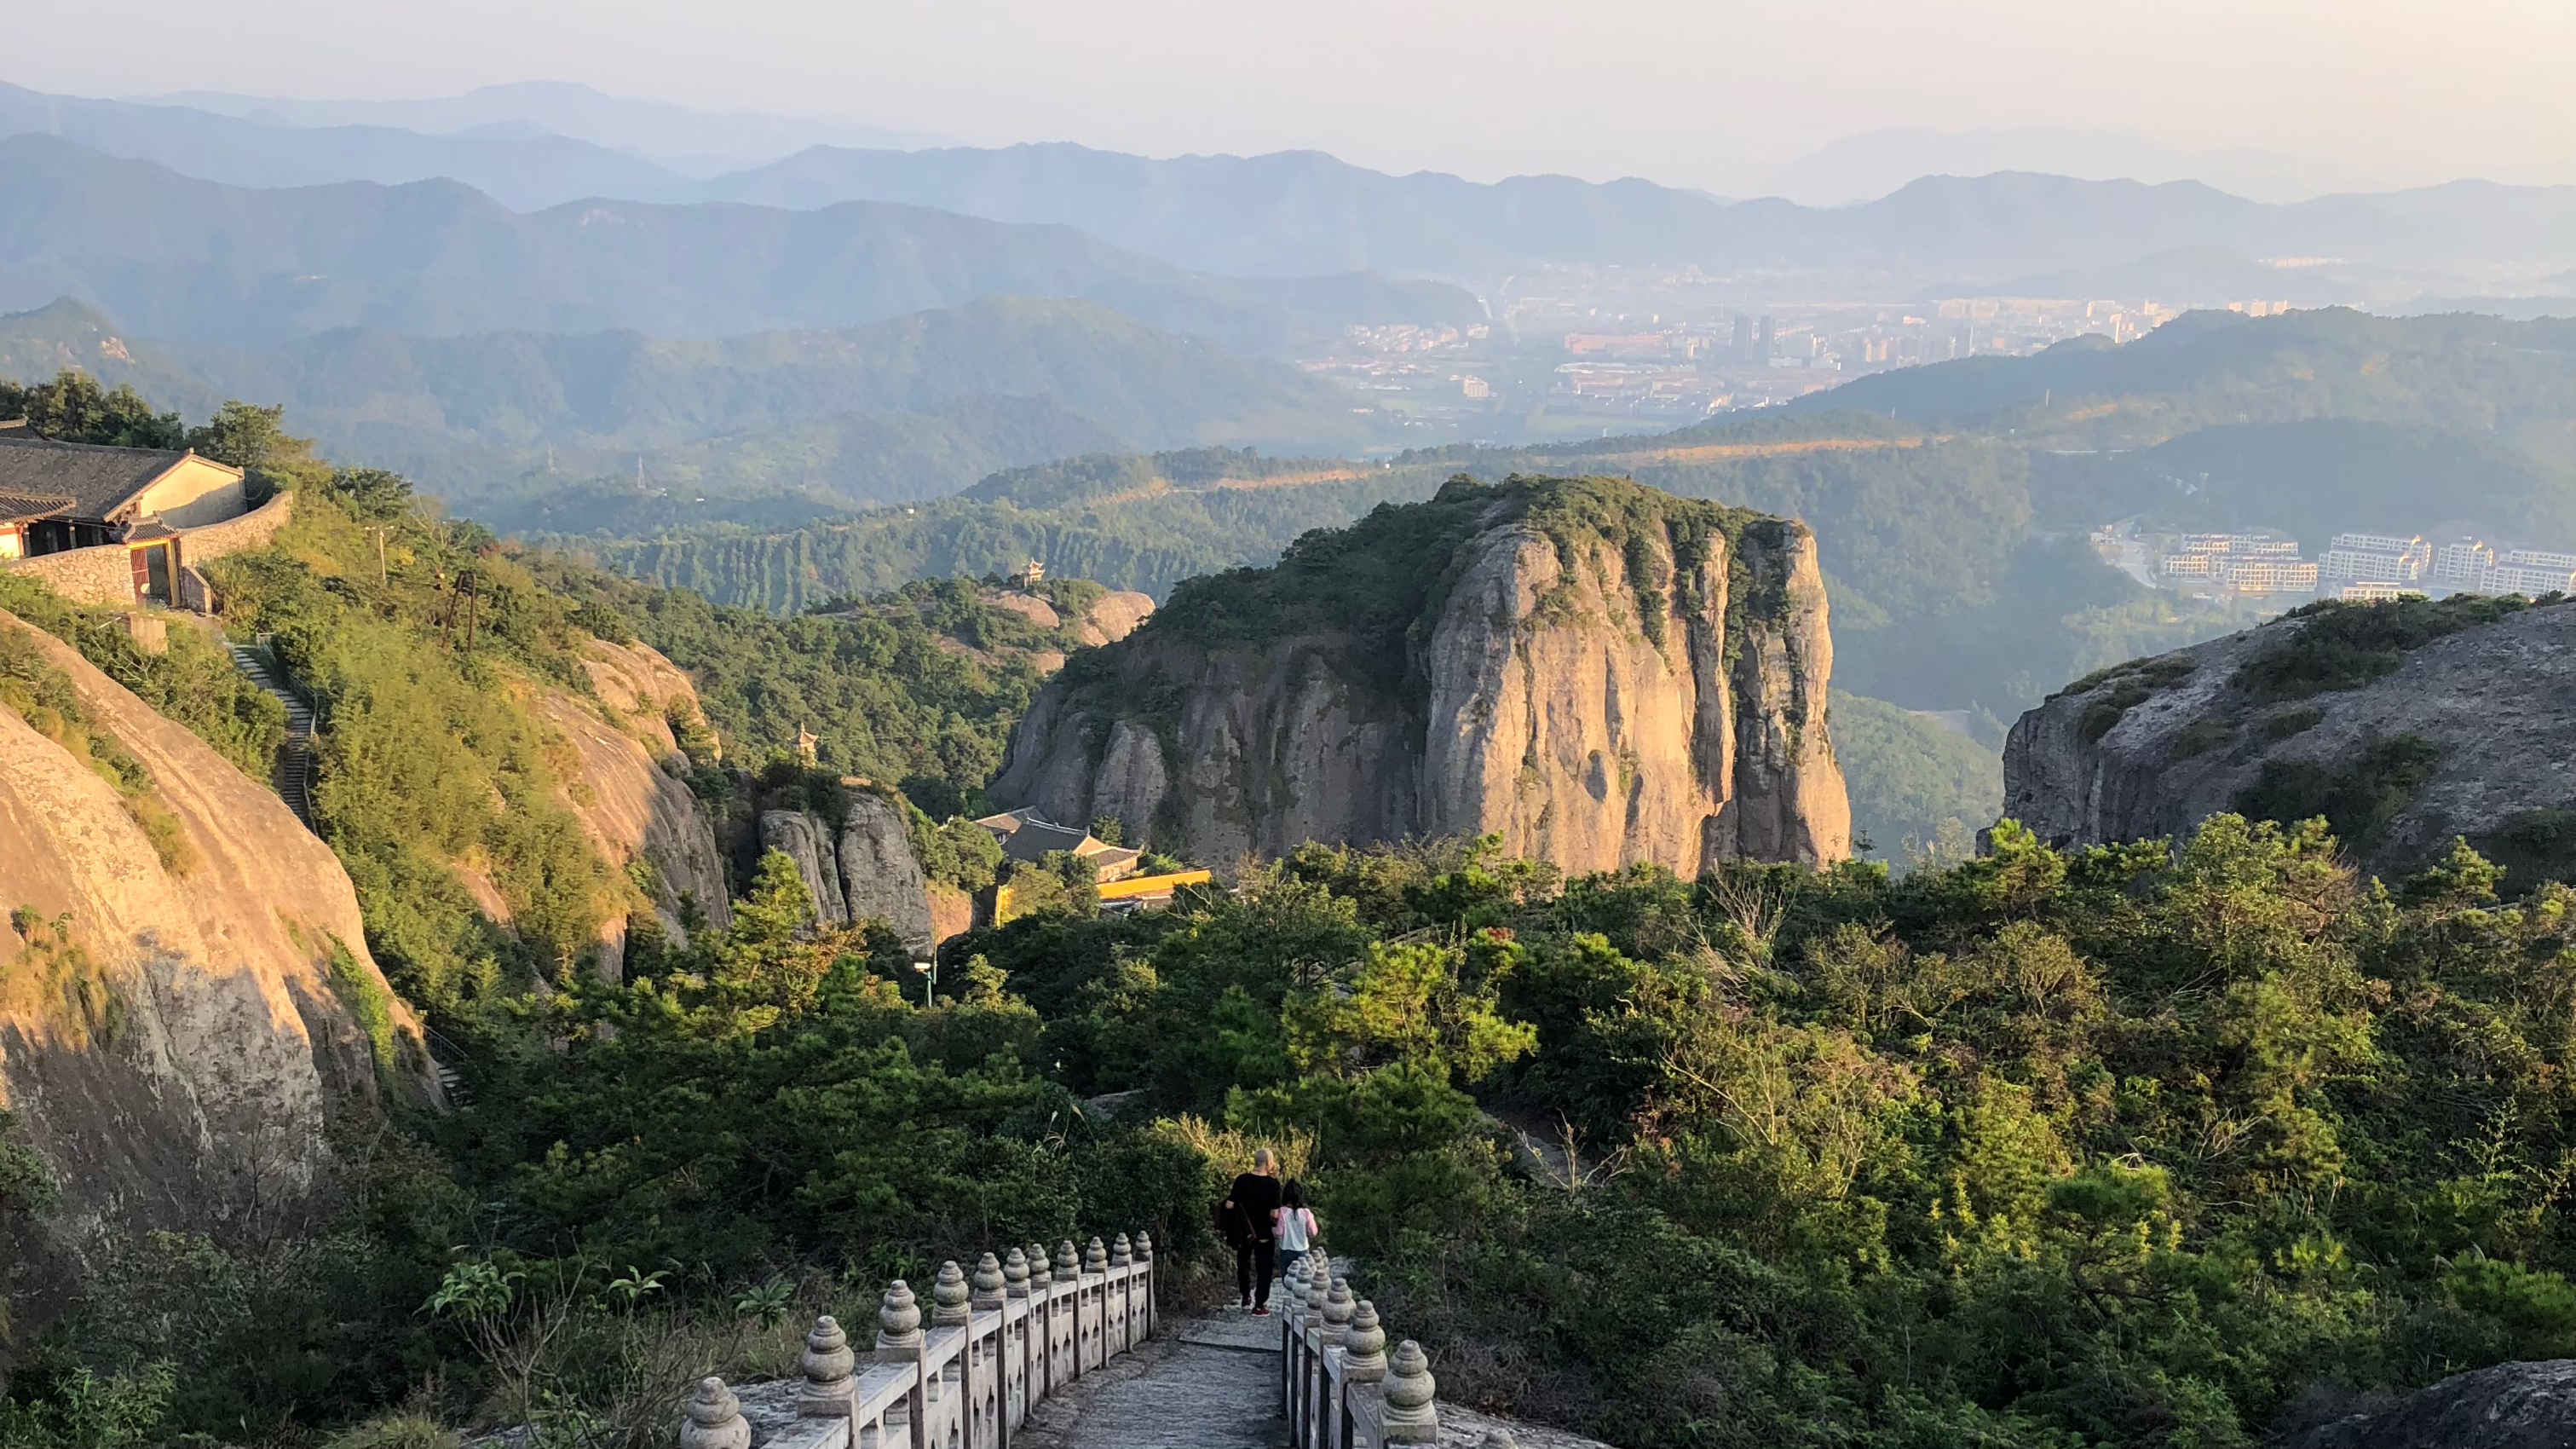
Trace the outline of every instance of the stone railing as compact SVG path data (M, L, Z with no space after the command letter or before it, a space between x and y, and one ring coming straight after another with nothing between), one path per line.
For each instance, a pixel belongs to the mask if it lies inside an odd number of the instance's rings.
M807 1339L795 1426L769 1438L767 1449L1003 1449L1037 1403L1149 1337L1157 1324L1152 1244L1147 1234L1120 1235L1111 1246L1095 1236L1082 1253L1067 1239L1050 1259L1043 1245L1012 1249L1005 1260L987 1252L970 1275L951 1260L938 1270L927 1310L903 1280L891 1283L882 1297L873 1349L858 1351L833 1317L819 1317ZM752 1433L738 1400L720 1379L703 1379L685 1406L679 1449L749 1449Z
M1293 1265L1286 1280L1280 1312L1282 1339L1281 1393L1293 1449L1374 1449L1393 1444L1438 1444L1440 1436L1434 1401L1436 1387L1425 1353L1414 1340L1403 1340L1390 1356L1384 1328L1371 1301L1356 1298L1346 1277L1334 1274L1322 1254L1310 1254Z

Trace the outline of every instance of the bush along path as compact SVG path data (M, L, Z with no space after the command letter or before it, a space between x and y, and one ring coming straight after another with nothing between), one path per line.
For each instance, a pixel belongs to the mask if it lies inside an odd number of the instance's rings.
M283 681L282 669L264 647L233 643L227 646L236 667L258 687L279 701L286 711L287 737L278 750L273 779L273 786L309 830L316 830L312 799L316 714L309 703Z

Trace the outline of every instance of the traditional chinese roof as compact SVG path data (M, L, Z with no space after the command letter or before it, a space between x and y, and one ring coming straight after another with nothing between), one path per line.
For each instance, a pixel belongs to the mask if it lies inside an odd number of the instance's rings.
M34 497L66 497L71 501L63 511L71 517L105 521L190 456L189 452L68 443L41 438L20 429L0 430L0 494Z
M1092 836L1086 830L1051 823L1025 808L981 818L975 822L995 834L1007 859L1035 863L1051 852L1067 851L1093 862L1102 880L1114 880L1132 871L1142 854L1139 850L1113 846Z
M59 516L71 508L75 500L67 495L32 494L0 490L0 525L21 524Z

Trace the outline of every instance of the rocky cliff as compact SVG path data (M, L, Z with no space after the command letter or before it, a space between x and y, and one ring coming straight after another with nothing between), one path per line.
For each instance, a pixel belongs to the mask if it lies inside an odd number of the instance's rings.
M2393 875L2433 863L2459 835L2523 874L2561 874L2576 837L2557 813L2576 808L2576 733L2562 705L2576 685L2576 608L2460 597L2371 604L2323 603L2236 635L2089 675L2021 717L2007 740L2005 813L2054 843L2087 844L2179 835L2210 814L2231 811L2286 821L2325 815L2347 849L2364 867Z
M417 1027L370 958L353 889L332 852L304 828L266 784L251 780L184 729L162 718L52 637L0 613L0 653L14 658L16 704L0 697L0 901L11 921L0 933L0 1096L62 1189L62 1203L26 1241L0 1242L0 1262L38 1284L61 1284L103 1228L262 1229L296 1212L332 1165L325 1127L338 1110L388 1091L428 1098L437 1092Z
M670 723L675 716L703 723L694 687L684 673L649 646L591 641L582 660L597 701L550 689L539 702L546 719L579 756L580 770L566 800L605 859L622 869L644 861L653 907L666 933L685 941L685 901L707 923L720 928L730 923L730 901L723 859L712 822L684 778L687 765ZM623 922L600 944L603 970L623 962Z
M894 802L868 788L846 790L846 806L838 827L811 808L768 808L759 813L759 847L783 852L796 861L823 924L845 925L874 918L886 920L913 951L927 956L943 934L935 921L929 886L910 838L906 816Z
M1607 479L1517 479L1489 486L1461 476L1427 504L1382 507L1350 530L1304 537L1276 567L1190 581L1126 641L1076 656L1022 720L990 797L1071 823L1118 817L1128 838L1221 866L1314 841L1361 844L1419 836L1500 834L1506 847L1582 873L1653 861L1692 877L1723 858L1827 862L1848 853L1850 812L1825 725L1832 651L1813 537L1802 526Z

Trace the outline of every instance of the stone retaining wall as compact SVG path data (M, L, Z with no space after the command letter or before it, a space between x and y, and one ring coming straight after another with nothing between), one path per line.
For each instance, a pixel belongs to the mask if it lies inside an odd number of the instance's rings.
M60 551L11 561L4 566L10 575L37 579L66 601L78 604L116 606L131 606L135 594L129 550L121 543Z

